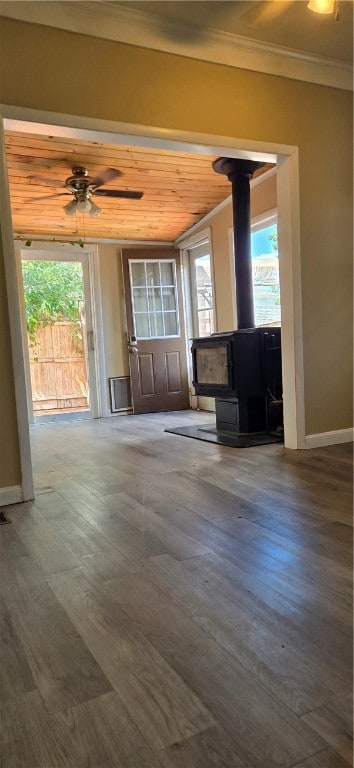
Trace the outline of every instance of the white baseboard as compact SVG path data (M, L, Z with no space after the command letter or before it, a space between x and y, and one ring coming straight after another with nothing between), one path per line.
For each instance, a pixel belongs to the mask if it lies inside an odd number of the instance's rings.
M349 428L347 429L339 430L309 435L305 436L305 448L308 449L349 442L354 440L354 428Z
M13 504L18 503L23 501L23 492L21 486L13 486L9 487L0 488L0 507Z

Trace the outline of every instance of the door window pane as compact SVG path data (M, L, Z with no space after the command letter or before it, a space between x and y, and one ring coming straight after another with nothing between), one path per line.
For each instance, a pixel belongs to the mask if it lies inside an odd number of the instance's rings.
M147 299L145 288L133 288L133 297L134 307L136 312L143 312L148 310Z
M171 260L139 260L130 262L130 275L132 291L132 305L135 335L139 338L155 338L179 335L178 311L176 298L175 261Z
M135 329L137 337L150 337L149 322L149 317L148 313L141 313L135 315Z
M177 335L177 317L176 312L168 312L170 313L165 313L164 317L165 327L165 332L166 336L172 336Z
M176 310L176 302L174 288L163 288L162 291L163 309L166 310Z
M169 263L161 263L160 265L161 277L161 285L164 285L173 286L174 284L173 266L171 262Z
M145 280L145 267L144 262L132 262L131 265L131 282L133 286L145 286L146 281Z
M146 275L147 285L152 286L160 286L160 281L159 262L146 262Z
M162 310L162 304L161 293L160 288L148 288L148 301L149 311L155 312Z
M151 337L161 337L165 335L164 333L163 316L162 312L158 313L151 313L150 315Z

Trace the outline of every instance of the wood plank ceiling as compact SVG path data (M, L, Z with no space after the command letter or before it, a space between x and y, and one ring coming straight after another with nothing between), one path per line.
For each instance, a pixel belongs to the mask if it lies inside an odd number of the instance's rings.
M5 137L13 228L16 237L26 235L63 239L93 238L154 241L173 241L231 194L231 186L226 177L216 174L211 167L216 156L211 156L124 145L114 145L7 131ZM93 198L102 211L99 217L93 218L81 213L69 218L62 208L71 198L58 195L67 190L59 189L67 177L72 175L72 166L85 166L92 178L108 166L122 170L122 176L104 185L103 189L141 190L145 196L140 200L129 200L100 197ZM37 182L33 176L57 180L58 188Z

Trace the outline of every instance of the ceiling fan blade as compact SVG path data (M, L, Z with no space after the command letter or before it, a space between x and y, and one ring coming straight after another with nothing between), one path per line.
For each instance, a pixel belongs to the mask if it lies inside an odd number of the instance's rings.
M58 180L50 179L46 177L36 176L31 176L30 175L29 180L31 183L35 182L42 185L46 185L59 188L65 187L65 183Z
M57 198L68 195L71 196L71 193L67 192L64 193L59 193L51 195L47 195L28 199L28 200L23 201L26 203L52 199Z
M122 172L117 169L111 168L106 168L102 173L93 178L90 182L90 188L94 187L98 187L122 175Z
M96 189L92 194L96 196L119 198L136 199L140 199L143 197L144 193L140 191L136 191L128 190L127 191L121 190L115 190L107 189L109 190L102 189Z

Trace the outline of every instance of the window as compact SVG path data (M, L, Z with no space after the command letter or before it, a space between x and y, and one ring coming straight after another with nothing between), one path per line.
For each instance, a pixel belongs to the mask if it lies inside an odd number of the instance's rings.
M179 335L179 328L176 287L176 266L174 260L131 260L130 265L130 275L132 294L132 304L135 334L137 338L152 338L171 337Z
M199 337L207 336L214 332L215 326L212 274L212 267L209 240L190 248L189 253L190 277L194 336Z
M256 327L269 324L280 323L281 318L278 253L277 240L277 229L276 216L253 225L251 233L251 248L253 281L254 313Z

